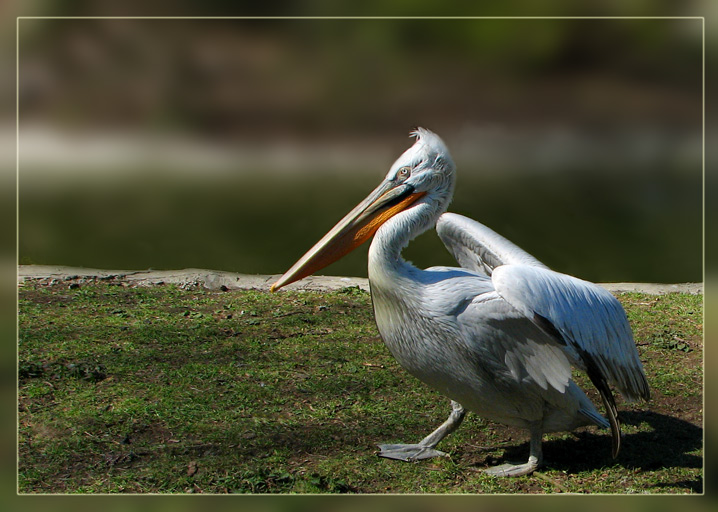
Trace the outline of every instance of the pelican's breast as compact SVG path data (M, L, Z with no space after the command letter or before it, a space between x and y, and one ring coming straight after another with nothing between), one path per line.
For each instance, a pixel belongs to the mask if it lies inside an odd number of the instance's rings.
M454 269L434 271L420 271L408 277L393 279L389 282L370 278L373 305L377 327L387 347L403 368L421 380L445 394L468 386L467 377L473 379L476 373L473 349L464 338L456 316L480 293L491 290L490 282L483 278L470 276L470 283L465 282L466 272Z

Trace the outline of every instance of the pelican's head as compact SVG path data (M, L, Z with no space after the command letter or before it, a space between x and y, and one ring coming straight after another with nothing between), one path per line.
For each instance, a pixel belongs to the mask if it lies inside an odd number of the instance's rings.
M427 195L426 201L435 204L443 210L447 207L452 197L455 180L455 166L447 147L439 136L424 128L418 128L410 134L416 138L416 142L399 157L391 167L385 181L405 184L411 186L415 193L423 193Z
M344 256L372 237L379 227L396 214L419 204L430 207L433 211L432 216L438 217L447 207L453 194L455 179L455 166L446 146L438 136L429 130L418 128L411 134L417 138L414 145L404 152L391 167L386 177L378 187L338 223L282 276L270 287L273 291L312 274Z

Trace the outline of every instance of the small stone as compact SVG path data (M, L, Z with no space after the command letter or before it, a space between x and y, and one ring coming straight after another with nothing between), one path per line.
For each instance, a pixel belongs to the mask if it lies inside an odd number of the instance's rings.
M190 461L188 465L187 474L188 478L196 474L198 469L198 465L197 461Z

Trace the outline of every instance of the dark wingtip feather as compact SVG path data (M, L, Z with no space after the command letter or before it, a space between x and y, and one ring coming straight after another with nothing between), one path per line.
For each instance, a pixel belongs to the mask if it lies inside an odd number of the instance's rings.
M620 449L621 437L621 429L614 398L610 390L604 381L604 386L598 387L599 392L607 414L611 429L612 439L612 457L615 459L618 455Z
M620 423L618 419L618 413L614 398L607 381L597 367L596 363L592 357L584 351L578 350L586 366L586 371L589 378L599 392L607 414L612 434L612 457L616 458L620 450L621 436L621 432Z

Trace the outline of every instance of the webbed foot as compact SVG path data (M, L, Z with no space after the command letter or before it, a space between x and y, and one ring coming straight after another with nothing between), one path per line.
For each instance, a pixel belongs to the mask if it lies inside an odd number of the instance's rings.
M533 473L539 466L538 461L529 459L529 461L523 464L511 464L509 463L496 466L484 470L485 473L496 477L514 477L526 475Z
M445 422L434 431L416 444L385 444L379 445L380 451L379 456L392 459L410 462L436 457L448 457L448 454L435 449L436 445L445 437L458 428L465 416L465 411L461 404L452 400L452 412Z
M522 464L504 464L486 469L484 473L498 477L514 477L526 475L533 473L542 463L542 431L538 428L531 429L530 450L530 454L527 462Z
M417 461L435 457L448 457L448 454L428 446L424 446L420 444L383 444L379 446L381 452L377 454L381 457L409 462Z

